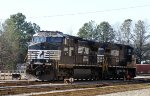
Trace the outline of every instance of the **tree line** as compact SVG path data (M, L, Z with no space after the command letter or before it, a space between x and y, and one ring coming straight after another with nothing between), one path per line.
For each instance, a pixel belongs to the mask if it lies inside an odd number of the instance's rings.
M40 26L35 23L27 22L26 19L25 15L21 14L23 13L18 13L13 15L12 15L7 19L6 19L4 23L1 24L0 31L0 69L14 69L16 68L16 64L20 63L24 63L25 62L24 60L27 54L28 43L31 39L33 34L34 34L38 31L40 31Z
M148 62L150 59L150 54L149 56L150 50L150 29L149 31L150 26L145 22L141 20L138 20L138 21L134 23L133 20L129 19L126 19L123 23L118 26L114 26L117 28L113 28L108 22L104 21L99 24L97 24L93 21L90 21L86 23L80 28L78 33L76 34L80 37L85 39L92 40L99 42L109 42L121 44L129 45L133 47L134 47L135 51L134 50L137 59L137 63L141 63L141 61L148 61L144 63L150 63L150 62Z
M149 60L150 56L149 54L150 52L150 48L149 50L150 44L150 40L149 25L147 25L144 21L140 20L135 23L130 19L126 19L123 23L115 28L112 27L108 22L104 21L97 25L94 21L90 21L86 23L80 28L78 33L77 34L78 36L83 38L85 39L92 40L100 42L109 42L123 44L130 45L134 47L137 60L137 64L144 60ZM40 26L35 23L33 23L26 21L26 16L21 13L11 15L8 19L6 19L4 23L0 24L0 69L14 69L16 68L16 64L21 63L25 63L25 59L27 54L28 44L30 41L32 37L36 32L40 31Z

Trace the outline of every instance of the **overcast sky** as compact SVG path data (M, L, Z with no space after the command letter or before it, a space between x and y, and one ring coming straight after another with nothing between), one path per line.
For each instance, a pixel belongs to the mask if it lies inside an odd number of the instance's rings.
M24 14L26 16L27 20L33 22L37 24L41 27L41 30L58 31L74 35L78 32L79 28L81 28L83 24L91 20L95 21L98 24L103 21L107 21L112 25L114 25L119 22L122 23L124 20L129 18L135 21L139 20L150 21L150 0L0 0L0 21L2 22L11 15L20 12Z

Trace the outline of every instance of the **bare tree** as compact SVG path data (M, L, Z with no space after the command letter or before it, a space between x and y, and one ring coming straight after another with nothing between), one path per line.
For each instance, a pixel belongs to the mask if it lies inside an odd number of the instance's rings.
M121 31L124 39L124 44L131 45L131 42L132 38L131 40L132 36L132 27L131 29L132 20L130 19L126 19L123 23L121 27Z
M144 21L139 20L135 25L134 33L134 37L135 41L134 39L135 44L134 42L135 46L134 44L136 51L135 50L136 53L138 62L141 63L141 62L144 58L145 55L146 57L146 54L150 52L149 48L150 50L150 42L149 41L150 37L149 30L149 26L147 26L144 22Z
M123 37L122 30L121 32L120 24L115 26L115 32L114 30L115 34L115 42L120 44L124 44L125 42L124 38Z

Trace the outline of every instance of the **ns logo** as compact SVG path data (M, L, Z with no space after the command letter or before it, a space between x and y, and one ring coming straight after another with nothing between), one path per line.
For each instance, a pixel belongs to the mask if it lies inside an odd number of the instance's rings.
M39 59L44 59L44 51L39 51L39 53L37 57Z

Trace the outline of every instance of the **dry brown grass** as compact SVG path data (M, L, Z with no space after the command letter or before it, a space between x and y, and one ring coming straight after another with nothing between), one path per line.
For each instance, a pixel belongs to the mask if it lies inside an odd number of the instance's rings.
M36 96L92 96L97 95L110 93L119 92L127 91L132 90L142 89L146 88L150 88L150 85L148 84L132 84L128 85L121 85L113 86L101 87L93 89L87 90L82 90L67 92L63 92L53 93L47 94L33 95Z

